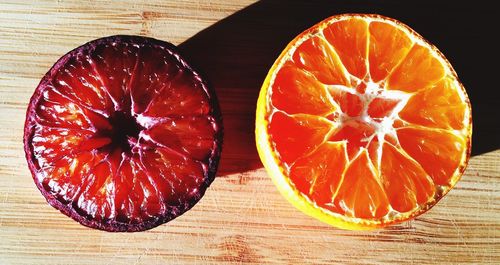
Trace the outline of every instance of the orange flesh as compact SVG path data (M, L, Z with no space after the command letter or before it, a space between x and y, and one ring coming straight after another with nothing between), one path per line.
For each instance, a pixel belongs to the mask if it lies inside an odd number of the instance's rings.
M282 164L283 172L297 191L320 208L349 217L373 220L381 220L391 212L408 216L421 209L426 209L443 195L438 190L448 190L455 184L457 172L461 170L470 136L469 109L465 94L453 74L453 70L428 47L416 40L422 38L394 22L380 19L351 18L324 23L298 37L288 53L283 55L268 88L267 118L269 123L267 128L273 150Z

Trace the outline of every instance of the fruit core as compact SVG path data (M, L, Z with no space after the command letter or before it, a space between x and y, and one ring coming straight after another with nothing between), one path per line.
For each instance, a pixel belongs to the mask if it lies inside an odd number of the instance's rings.
M111 129L102 133L109 138L111 143L106 147L111 149L122 148L120 149L127 153L137 144L137 140L139 137L140 131L144 129L137 121L137 119L130 112L126 111L115 111L111 117L110 115L109 122L112 129Z
M339 109L326 116L330 121L338 123L342 125L335 134L328 139L331 141L346 141L348 154L351 158L356 155L360 148L366 148L374 139L380 142L383 140L390 141L397 138L394 126L394 122L398 116L398 112L403 108L409 97L405 92L384 90L382 83L375 83L371 81L360 81L354 90L346 86L332 85L327 88L339 106Z

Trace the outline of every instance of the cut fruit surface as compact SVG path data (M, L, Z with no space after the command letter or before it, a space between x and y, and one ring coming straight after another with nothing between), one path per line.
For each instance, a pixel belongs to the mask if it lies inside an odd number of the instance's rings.
M199 201L215 177L222 144L222 123L218 103L214 92L200 76L180 56L173 45L155 39L133 36L111 36L86 43L62 57L43 78L31 99L27 112L24 136L24 142L27 161L35 182L49 204L86 226L109 231L143 231L169 221L187 211Z
M472 132L471 109L467 95L451 65L439 51L407 26L398 21L378 15L348 14L328 18L299 35L287 46L270 70L259 95L256 119L256 141L260 157L268 173L280 191L291 203L304 212L334 226L349 229L371 229L411 219L433 207L457 182L465 169L469 158Z

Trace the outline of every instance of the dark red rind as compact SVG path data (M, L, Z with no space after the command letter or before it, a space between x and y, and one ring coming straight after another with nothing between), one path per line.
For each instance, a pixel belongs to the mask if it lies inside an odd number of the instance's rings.
M83 225L89 227L111 232L134 232L148 230L170 221L181 215L193 207L203 196L206 190L211 184L215 178L222 149L223 137L223 128L222 117L219 104L214 90L204 78L191 66L183 59L178 50L173 44L152 38L138 36L122 35L115 35L94 40L86 43L72 50L60 58L43 77L40 82L31 98L27 109L24 130L23 140L26 159L35 184L50 205L57 209L61 212ZM30 146L30 142L34 132L33 128L35 110L44 89L49 81L53 79L57 71L71 58L75 57L80 52L87 50L95 49L97 45L112 42L126 42L136 44L142 43L162 47L171 52L182 66L186 69L192 72L196 79L198 79L208 98L211 109L209 115L213 117L217 126L215 137L215 147L208 160L208 168L204 183L200 188L197 196L192 201L186 201L184 207L176 213L166 211L164 215L156 216L158 220L137 224L126 224L114 221L107 222L103 223L88 219L77 212L70 204L66 205L62 203L42 187L42 183L38 182L35 177L37 171L34 162L34 156Z

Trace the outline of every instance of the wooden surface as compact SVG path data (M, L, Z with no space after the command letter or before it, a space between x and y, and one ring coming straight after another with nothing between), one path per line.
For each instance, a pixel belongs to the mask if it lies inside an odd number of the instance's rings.
M489 98L480 98L481 92L496 90L494 86L481 86L483 81L470 75L477 65L468 66L467 53L459 53L460 49L444 41L449 36L458 38L459 32L448 29L448 20L425 17L427 23L437 23L438 33L418 22L425 20L394 9L387 10L386 14L403 20L444 48L444 52L450 59L463 79L473 103L475 134L482 136L474 142L474 155L461 181L435 208L413 221L372 232L354 232L335 229L306 216L294 208L281 197L262 168L255 151L253 136L253 111L257 93L266 71L286 41L308 26L337 11L293 2L286 6L290 12L276 12L280 1L265 1L252 5L252 1L118 1L113 3L82 1L0 1L0 264L202 264L243 263L266 264L344 263L417 264L500 263L500 152L498 146L497 123L480 114L496 103ZM215 86L221 101L226 131L224 151L218 176L202 200L190 211L170 223L149 231L138 233L109 233L85 228L49 206L34 185L26 164L22 147L22 134L25 110L30 97L40 79L55 61L66 52L92 39L113 34L131 34L151 36L180 45L186 56L200 66ZM372 11L352 9L345 3L337 12ZM373 12L385 12L372 4ZM318 10L307 14L301 10Z

